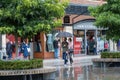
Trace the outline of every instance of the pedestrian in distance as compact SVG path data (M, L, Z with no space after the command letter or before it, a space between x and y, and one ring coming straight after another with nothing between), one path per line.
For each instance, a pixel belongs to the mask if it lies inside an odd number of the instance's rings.
M29 56L30 52L30 45L27 40L24 40L22 44L23 56L25 60L27 60Z
M58 39L56 37L54 41L53 41L54 53L54 58L58 59L58 54L59 52L58 47L59 49L58 43Z
M68 41L68 50L70 51L68 51L70 63L72 66L73 61L73 57L72 59L73 53L73 43L71 38L69 38Z
M66 65L68 61L68 44L66 36L64 39L63 37L62 48L62 53L63 51L62 57L64 61L65 66Z
M60 57L61 46L61 42L59 38L58 40L58 56Z
M8 39L7 38L6 48L6 52L8 56L9 61L11 58L12 60L12 51L13 53L12 49L13 50L12 46L12 42Z

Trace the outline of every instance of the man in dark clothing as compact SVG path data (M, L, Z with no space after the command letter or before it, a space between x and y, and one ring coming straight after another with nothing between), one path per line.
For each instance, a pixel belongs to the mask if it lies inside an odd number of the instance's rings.
M8 40L6 46L6 50L8 57L8 59L11 59L12 57L12 49L13 51L12 47L12 43Z
M58 58L58 51L59 53L58 46L58 42L57 38L53 41L54 53L54 57L57 58Z

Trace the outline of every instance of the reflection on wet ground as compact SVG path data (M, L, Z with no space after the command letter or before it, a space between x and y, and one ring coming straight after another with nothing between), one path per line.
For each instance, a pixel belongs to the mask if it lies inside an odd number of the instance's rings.
M105 69L101 68L98 68L94 67L91 65L87 65L81 66L77 65L71 66L69 65L65 67L63 66L59 66L57 67L57 71L55 72L55 76L56 76L55 80L120 80L120 68L119 67L111 68L103 68Z

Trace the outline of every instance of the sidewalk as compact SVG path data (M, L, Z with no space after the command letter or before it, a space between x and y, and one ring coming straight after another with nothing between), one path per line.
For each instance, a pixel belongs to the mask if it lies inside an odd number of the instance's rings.
M92 59L96 58L100 58L100 55L84 55L86 56L73 57L73 61L74 61L73 65L76 64L83 63L87 63L91 62ZM60 59L44 59L43 62L43 67L50 66L60 66L64 65L64 61L61 57ZM69 63L68 62L68 64L69 64Z

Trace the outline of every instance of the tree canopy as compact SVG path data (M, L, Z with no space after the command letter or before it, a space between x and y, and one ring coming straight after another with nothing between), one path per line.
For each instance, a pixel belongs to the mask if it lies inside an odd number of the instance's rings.
M118 39L120 38L120 0L105 0L108 1L104 4L100 6L94 7L89 7L89 10L92 16L94 16L96 20L95 25L99 27L108 28L106 35L107 35L107 38Z
M67 5L67 1L65 0L64 0L61 2L58 0L0 0L0 33L3 34L8 33L6 34L11 34L11 33L17 36L24 37L31 37L38 33L39 32L43 31L48 32L53 28L62 24L61 17L64 16L65 11L64 11Z

